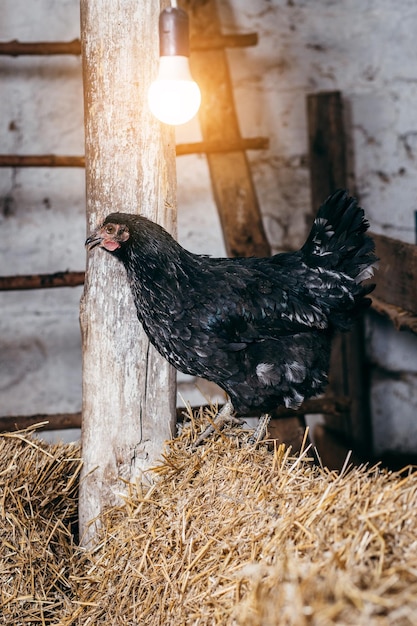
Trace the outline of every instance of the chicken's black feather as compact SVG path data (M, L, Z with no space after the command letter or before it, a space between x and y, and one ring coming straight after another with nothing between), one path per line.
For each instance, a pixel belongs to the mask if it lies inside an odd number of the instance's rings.
M336 330L346 330L370 302L366 296L373 288L362 281L372 275L372 266L376 260L373 240L366 234L368 224L358 203L344 191L337 191L321 206L305 244L296 252L278 254L269 258L214 258L193 254L181 247L163 228L141 216L114 212L106 218L101 231L114 224L123 234L116 248L107 248L124 263L135 303L138 317L151 341L163 356L178 370L213 381L226 391L239 415L248 415L252 409L267 411L281 404L296 408L304 399L323 392L327 379L331 339Z

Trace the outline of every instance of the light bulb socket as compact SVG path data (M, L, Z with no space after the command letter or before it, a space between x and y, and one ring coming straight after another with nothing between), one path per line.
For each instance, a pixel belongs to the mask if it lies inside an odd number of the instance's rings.
M176 7L170 7L165 9L160 13L159 22L159 40L160 56L184 56L189 57L190 50L189 39L189 19L187 13L181 9Z

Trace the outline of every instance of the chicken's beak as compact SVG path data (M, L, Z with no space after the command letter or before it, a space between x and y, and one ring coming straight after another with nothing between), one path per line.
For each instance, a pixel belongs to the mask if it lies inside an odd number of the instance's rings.
M96 247L97 246L101 245L102 241L103 241L103 237L96 232L92 234L86 239L85 244L89 251Z

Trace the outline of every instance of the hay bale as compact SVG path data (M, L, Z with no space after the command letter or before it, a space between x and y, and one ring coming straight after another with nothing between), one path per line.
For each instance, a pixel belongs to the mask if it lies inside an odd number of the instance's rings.
M94 585L84 579L79 588L79 597L91 598L98 606L86 608L85 616L94 624L176 624L264 626L314 624L408 624L417 608L417 557L414 512L417 501L417 476L411 473L401 476L362 467L340 474L316 467L304 459L292 458L289 450L277 446L271 454L265 447L259 449L239 444L240 430L235 430L233 438L221 437L211 439L203 448L194 451L190 445L201 425L191 423L181 436L170 443L164 462L157 470L159 481L145 494L140 486L131 488L124 508L110 513L106 520L103 538L94 555L90 571L96 578Z
M230 437L216 436L195 451L191 445L202 425L199 417L185 427L181 435L169 443L163 462L154 472L158 479L147 489L141 485L130 485L123 505L107 512L102 518L102 534L94 551L84 552L69 544L73 552L66 557L71 571L64 578L71 586L56 606L55 621L29 621L23 603L20 618L6 623L22 624L37 623L71 625L174 625L299 626L306 625L414 625L417 608L417 542L415 534L415 514L417 502L417 474L407 471L401 474L359 467L338 474L315 466L304 457L294 457L282 446L275 446L272 452L265 447L256 448L243 444L243 434L237 429L230 431Z
M78 446L62 445L50 446L33 438L31 431L4 434L0 436L0 525L1 548L0 557L0 615L4 624L12 625L45 624L55 623L56 616L66 607L72 607L71 560L74 554L73 530L76 525L78 477L81 465Z

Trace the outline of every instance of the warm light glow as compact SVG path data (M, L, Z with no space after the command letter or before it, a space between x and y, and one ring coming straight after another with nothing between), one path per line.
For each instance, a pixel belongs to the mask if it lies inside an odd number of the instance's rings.
M148 100L151 111L161 122L171 125L180 125L192 119L198 111L201 101L201 94L197 83L193 81L190 71L188 57L182 56L161 56L157 80L151 84L148 94Z

